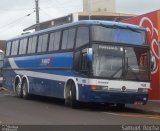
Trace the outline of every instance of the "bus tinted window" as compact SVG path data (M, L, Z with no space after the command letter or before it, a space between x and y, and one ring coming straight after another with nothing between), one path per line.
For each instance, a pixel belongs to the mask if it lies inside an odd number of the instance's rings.
M75 33L75 29L70 29L69 31L68 38L68 42L67 49L72 49L74 46Z
M11 42L8 42L7 45L6 52L6 56L9 56L10 54L11 46Z
M43 35L39 36L38 45L38 51L36 52L44 52L48 49L47 48L48 34Z
M66 30L64 31L63 32L62 45L62 49L67 49L68 37L68 30Z
M52 33L50 34L49 47L49 51L59 50L60 40L61 36L61 32L60 31L58 32Z
M54 48L54 50L59 50L60 40L61 34L60 30L59 32L56 32L55 35Z
M15 41L13 41L12 44L11 55L17 55L18 51L18 49L19 41L17 40Z
M87 27L79 27L78 29L76 41L76 48L80 47L88 43L89 43L89 28Z
M62 49L72 49L74 45L75 31L75 29L69 29L71 30L66 30L63 32L62 45Z
M23 39L20 41L19 54L21 55L26 53L27 45L27 38Z
M27 50L28 54L30 54L35 53L36 49L37 40L37 36L36 36L29 38L28 51Z
M51 33L50 35L49 46L49 51L53 51L54 47L54 45L55 33Z

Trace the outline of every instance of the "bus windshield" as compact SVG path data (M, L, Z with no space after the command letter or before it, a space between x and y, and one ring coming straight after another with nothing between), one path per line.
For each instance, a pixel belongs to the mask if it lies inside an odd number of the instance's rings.
M92 66L93 70L93 76L96 77L103 77L111 79L122 79L140 81L149 81L149 59L148 54L149 56L149 52L148 48L142 47L129 47L110 45L105 45L95 44L91 47L93 47L93 62Z
M106 27L102 26L92 26L92 41L106 42L119 43L135 45L142 45L146 44L145 40L146 36L145 31L138 30L129 28L127 29L115 27L111 28Z

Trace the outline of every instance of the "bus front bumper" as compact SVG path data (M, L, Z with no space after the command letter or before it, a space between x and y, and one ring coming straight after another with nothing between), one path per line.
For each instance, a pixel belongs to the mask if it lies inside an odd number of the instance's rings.
M93 103L106 103L123 104L141 104L145 105L147 102L148 98L148 94L146 93L135 93L119 92L107 92L93 91L89 91L91 92L86 93L88 92L82 93L80 99L78 100L82 102Z

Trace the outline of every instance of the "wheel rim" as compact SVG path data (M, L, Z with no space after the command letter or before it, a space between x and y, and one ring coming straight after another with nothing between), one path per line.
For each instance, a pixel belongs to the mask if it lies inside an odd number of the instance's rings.
M24 83L23 88L23 96L26 96L27 92L26 91L26 83Z
M21 86L19 82L16 87L17 94L20 95L21 93Z

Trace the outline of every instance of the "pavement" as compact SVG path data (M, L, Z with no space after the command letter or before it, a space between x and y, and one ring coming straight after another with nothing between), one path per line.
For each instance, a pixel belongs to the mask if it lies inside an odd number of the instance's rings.
M149 100L146 105L136 105L130 104L132 105L126 105L127 108L130 108L139 110L143 110L145 113L150 114L160 115L160 100ZM0 92L2 92L9 95L10 93L10 95L14 95L15 93L12 91L10 91L2 87L0 87Z
M133 108L137 109L142 110L150 114L155 114L160 115L160 100L155 101L157 100L153 101L155 100L151 101L153 100L149 100L146 105L128 105L127 107Z

